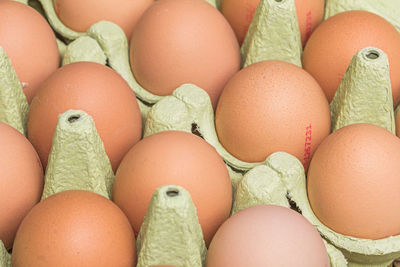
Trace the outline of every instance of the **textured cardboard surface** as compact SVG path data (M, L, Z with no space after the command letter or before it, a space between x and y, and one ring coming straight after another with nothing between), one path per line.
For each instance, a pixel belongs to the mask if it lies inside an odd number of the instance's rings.
M0 45L0 121L1 121L10 125L25 135L26 133L26 124L29 107L27 100L22 88L21 84L9 59L4 49Z
M4 246L3 242L0 239L0 266L3 267L11 267L11 256L7 251Z
M42 199L46 198L53 194L63 191L77 189L91 191L99 194L107 198L111 199L112 185L114 180L114 176L109 159L105 152L103 144L98 134L93 120L88 114L83 111L77 110L70 110L60 115L54 136L45 176L45 184Z
M107 59L102 49L96 40L88 36L81 36L76 39L69 44L65 49L63 56L62 65L66 65L74 62L85 61L89 61L101 64L106 66Z
M296 65L302 67L301 59L302 49L301 39L294 0L261 0L257 8L241 48L242 58L244 67L263 60L282 60Z
M359 123L369 123L377 125L395 133L395 125L392 95L390 79L388 58L382 50L372 47L367 47L357 52L353 58L330 105L332 124L332 130L334 131L350 124Z
M139 233L137 240L138 262L136 267L145 267L159 265L172 265L178 267L198 267L205 266L206 250L205 244L203 238L201 227L198 221L197 211L192 201L190 194L182 187L174 185L167 185L157 189L154 193Z

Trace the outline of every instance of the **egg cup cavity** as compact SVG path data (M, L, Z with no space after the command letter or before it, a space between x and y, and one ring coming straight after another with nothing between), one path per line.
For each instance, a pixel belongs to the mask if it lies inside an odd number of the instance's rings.
M8 124L16 129L23 134L26 135L26 125L29 106L28 102L22 88L21 84L11 63L11 62L3 48L0 45L0 121Z
M2 241L0 239L0 266L5 267L11 267L11 256L6 249Z
M197 212L196 208L192 201L190 194L183 187L174 185L167 185L158 188L153 194L152 198L143 221L136 243L138 258L137 267L143 267L167 264L179 267L191 266L192 267L199 267L204 266L207 252L203 236L201 227L198 221Z
M53 138L51 151L49 155L45 178L45 183L42 198L43 200L53 194L64 191L77 189L91 191L99 194L111 200L112 185L114 180L114 174L108 157L105 151L103 143L100 138L97 131L93 120L90 115L80 110L68 110L59 116L55 132Z
M353 0L349 1L335 0L326 0L324 20L334 15L345 11L356 10L362 10L371 12L376 14L384 18L389 22L400 32L400 2L397 0Z
M107 58L104 53L102 49L96 40L88 36L81 36L76 39L69 44L65 49L62 60L62 65L66 65L75 62L84 61L88 61L98 63L104 65L107 63Z
M301 60L302 50L301 38L298 23L295 4L294 0L284 0L280 1L272 0L261 0L256 10L252 21L250 25L241 48L243 67L264 60L282 60L296 65L300 67L302 66Z
M302 212L302 208L297 205L296 198L297 195L302 195L306 188L305 181L305 175L303 166L297 158L285 152L275 152L268 157L263 165L256 166L245 174L238 186L232 211L233 214L241 210L257 205L278 205L293 209ZM342 253L331 245L326 242L325 243L332 267L340 267L347 266L347 262Z
M389 65L387 55L380 49L373 47L366 47L357 52L351 61L330 105L332 125L332 131L337 130L347 125L357 123L371 123L382 127L395 134L395 119L394 115L392 93L390 80Z

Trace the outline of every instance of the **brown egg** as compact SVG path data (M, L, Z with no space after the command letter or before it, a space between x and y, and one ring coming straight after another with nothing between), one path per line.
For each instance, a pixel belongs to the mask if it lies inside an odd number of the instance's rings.
M121 210L111 201L95 193L76 190L78 191L66 191L53 195L36 205L25 218L18 230L12 255L12 261L13 267L27 266L44 267L81 267L99 267L122 266L130 267L136 265L136 250L134 234L128 220Z
M206 267L220 267L224 266L235 267L262 266L286 266L309 267L326 267L330 266L329 260L325 246L321 237L316 229L306 218L291 209L279 206L269 205L252 206L235 214L223 223L215 235L208 250Z
M184 187L190 194L195 205L206 244L210 242L212 237L222 223L229 216L232 203L232 187L227 169L222 159L213 147L201 138L190 133L177 131L166 131L149 136L137 143L125 156L116 174L113 190L113 200L127 215L136 233L138 233L153 193L158 187L169 184L174 184Z
M10 59L12 64L23 87L23 89L29 103L30 103L36 91L41 83L53 72L58 68L60 59L55 36L51 28L44 18L35 10L27 5L14 1L0 1L0 45L5 51Z
M329 18L318 26L311 36L305 47L302 60L304 69L308 71L318 82L324 91L330 103L353 56L360 50L368 46L376 47L381 49L387 54L390 68L390 75L394 105L399 102L400 94L400 34L392 25L380 16L364 11L348 11L336 15Z
M37 154L33 147L25 137L15 129L4 123L0 122L0 192L0 238L7 249L11 249L18 227L22 220L29 211L40 199L43 188L43 172L41 164Z
M62 22L68 27L79 32L85 32L95 23L104 20L113 22L120 26L124 31L129 41L130 40L134 27L142 14L155 0L115 0L111 1L103 0L87 0L83 1L79 0L53 0L56 13Z
M192 83L204 89L210 95L214 108L224 86L231 76L239 70L241 60L239 46L232 29L221 13L215 8L203 0L159 0L154 3L143 15L137 24L131 41L130 52L130 63L135 77L139 84L147 90L156 95L170 95L176 88L185 83Z
M219 140L224 147L238 159L249 162L257 162L264 161L272 152L283 151L296 156L306 168L312 155L323 138L329 134L330 128L330 115L329 106L324 94L316 81L304 70L292 64L280 61L263 61L251 65L241 70L229 81L221 95L216 112L215 124Z
M234 0L221 0L221 11L229 22L234 30L240 44L242 44L252 20L257 7L261 0L244 0L240 1ZM302 44L304 46L314 28L322 21L325 1L323 0L295 0L296 10L301 38Z
M104 144L106 153L109 157L114 171L116 170L123 156L141 137L142 124L140 112L136 98L132 90L122 77L115 71L100 64L89 62L79 62L67 65L59 69L42 84L31 104L29 112L27 125L28 131L28 138L37 150L44 168L46 167L54 133L58 119L58 115L70 109L79 109L83 110L93 117L99 135Z
M400 140L394 135L383 128L370 124L354 124L342 128L327 137L320 145L315 153L310 165L308 173L308 196L312 209L321 222L338 233L359 238L378 239L400 234L400 218L397 213L400 208L400 181L399 177L400 169L398 162L400 155Z

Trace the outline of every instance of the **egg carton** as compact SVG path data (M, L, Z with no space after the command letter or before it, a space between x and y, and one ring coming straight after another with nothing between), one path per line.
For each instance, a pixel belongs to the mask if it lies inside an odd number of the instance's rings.
M210 143L223 149L217 140L213 123L213 112L206 92L192 85L184 85L176 90L172 96L160 97L151 94L137 84L130 70L128 52L128 44L124 33L117 25L105 21L94 24L86 33L78 34L68 46L58 45L63 56L63 64L84 60L93 61L108 65L121 74L135 92L144 118L153 118L146 123L145 135L163 130L179 129L199 134ZM284 153L277 153L269 157L264 163L247 163L238 161L232 155L227 165L235 191L235 199L232 212L260 203L269 204L276 203L285 206L295 203L300 211L316 225L322 236L329 240L326 243L332 266L346 266L347 264L342 252L346 255L350 266L387 266L398 254L398 240L373 241L349 238L355 242L344 244L340 243L347 238L328 231L315 220L306 197L304 200L305 180L304 169L299 173L300 166L294 157ZM272 1L262 0L257 10L245 41L241 49L244 66L266 59L280 59L301 66L301 45L293 0ZM56 132L55 136L65 136L54 140L54 150L67 154L60 157L53 156L53 151L50 156L54 158L49 166L53 171L46 171L46 184L44 196L71 188L90 190L109 197L113 173L109 171L103 145L92 125L86 128L86 135L96 139L96 148L86 148L87 151L96 151L96 156L90 153L87 160L81 158L78 165L85 166L94 173L104 178L103 182L82 182L81 178L76 183L62 180L61 172L67 165L73 168L76 164L68 164L66 159L75 157L73 147L66 148L59 139L78 138L79 134L70 136L60 124L66 125L83 122L90 125L90 117L80 111L70 111L56 128L64 129L62 134ZM383 115L377 124L394 131L393 106L390 106L391 94L387 78L383 79L386 89L381 92L387 98L378 98L375 91L371 92L374 97L366 101L377 100L377 105L359 105L359 99L364 100L357 93L362 87L354 77L359 77L358 73L369 73L359 71L363 61L372 53L370 49L352 61L353 71L347 71L346 75L350 85L354 85L350 91L355 94L351 97L346 97L347 93L346 89L339 89L337 95L331 105L333 129L337 129L349 123L369 121L376 116L370 114L382 114L380 110L372 109L380 106L389 116ZM23 103L22 89L10 64L1 60L1 75L6 76L9 84L4 90L6 100L0 103L8 115L1 119L15 125L21 132L25 132L28 104ZM151 230L144 230L146 234L139 233L138 240L139 259L154 259L156 255L163 254L164 242L157 242L152 245L142 245L140 240L150 239ZM180 266L200 266L204 264L205 254L202 242L196 242L196 253L185 253L173 260L173 264ZM51 13L52 1L40 1L50 22ZM198 227L175 222L179 226L173 234L184 234L185 227ZM286 183L294 172L298 174L297 184ZM259 188L263 184L269 184L270 188L263 187L267 192L251 191ZM0 258L6 261L9 256L5 251L0 249ZM374 1L363 1L365 5L375 10ZM386 56L378 50L371 50L381 59ZM182 188L172 186L172 192L184 192ZM357 103L358 111L352 109L350 102ZM380 75L374 82L381 88ZM150 266L148 260L137 266ZM82 172L78 169L73 177L78 177ZM145 219L150 221L153 216L147 214ZM335 5L327 0L327 7ZM220 154L229 158L229 152ZM343 81L340 88L349 88L344 85ZM249 181L253 181L253 187L248 185ZM357 8L354 2L350 9ZM141 98L148 97L149 103ZM189 260L187 258L196 258L201 260ZM150 225L143 228L151 229ZM156 115L161 115L161 121ZM367 74L360 76L371 77ZM261 168L272 169L267 171ZM11 88L17 88L14 92ZM336 249L333 244L341 250Z

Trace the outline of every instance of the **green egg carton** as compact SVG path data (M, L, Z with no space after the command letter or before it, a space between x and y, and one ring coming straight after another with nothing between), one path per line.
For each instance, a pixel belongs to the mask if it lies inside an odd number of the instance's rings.
M166 185L159 188L154 192L136 241L138 260L137 267L144 267L160 265L172 265L178 267L200 267L205 266L206 255L207 251L203 237L202 230L197 217L197 210L192 201L190 194L183 187L174 185Z
M26 136L26 126L27 116L29 108L29 104L23 91L22 86L10 61L4 49L0 45L0 121L10 125L19 131Z
M58 39L59 50L63 58L62 64L85 60L107 65L117 71L128 83L136 94L143 118L147 118L144 130L144 136L167 130L182 130L199 135L216 148L226 162L234 190L232 214L242 209L259 204L276 204L298 210L315 225L323 237L332 266L387 266L400 255L400 236L373 241L349 237L335 233L319 222L308 203L303 165L294 157L284 152L274 153L262 162L252 163L240 161L228 153L219 142L214 125L214 114L208 94L193 84L186 84L176 89L172 95L163 97L153 95L140 86L135 80L130 69L128 42L121 28L111 22L103 21L95 24L85 33L77 33L64 26L55 14L52 0L38 0L44 9L47 18L55 30L68 41L68 46ZM183 187L168 185L155 190L137 239L138 266L150 266L160 264L197 267L204 266L206 250L196 211L189 193ZM76 189L92 191L111 199L111 189L114 177L108 158L91 117L83 111L71 110L60 114L45 176L45 187L42 199L61 191ZM379 49L368 47L358 52L353 59L331 104L332 131L349 124L360 122L374 123L394 132L394 115L386 55ZM272 59L284 60L300 66L302 50L295 9L294 0L261 0L241 50L244 66L263 60ZM26 118L29 107L17 77L4 50L0 49L0 120L8 123L26 134ZM11 266L10 256L0 241L0 266ZM178 248L176 255L172 257L171 248ZM327 0L326 11L334 1ZM215 6L219 6L219 1L209 0Z
M344 1L340 0L326 0L325 13L324 18L326 19L334 15L345 11L356 10L361 10L370 12L378 15L384 18L388 21L400 32L400 2L397 0L348 0Z
M349 266L387 266L395 259L400 256L400 237L388 238L380 240L365 240L339 235L317 221L308 203L304 170L300 163L291 156L291 160L286 159L279 153L268 158L263 162L253 163L241 161L227 152L219 142L214 125L214 114L208 94L203 90L191 84L185 84L174 91L172 95L166 97L155 104L149 112L144 131L145 136L167 130L180 130L194 133L202 137L213 146L224 159L228 166L239 174L232 181L235 193L232 214L244 208L259 204L276 204L285 206L296 205L302 212L318 229L329 245L333 245L344 254ZM372 47L366 47L358 52L354 56L330 105L333 131L350 124L357 123L371 123L385 128L391 132L395 132L393 103L390 83L388 59L386 55L382 50ZM335 266L346 266L342 260L338 263L330 262ZM282 183L282 176L287 177L289 185ZM263 175L268 176L268 180L260 179ZM276 163L271 167L271 159ZM334 258L342 259L341 255ZM335 254L340 254L336 249Z

